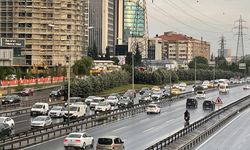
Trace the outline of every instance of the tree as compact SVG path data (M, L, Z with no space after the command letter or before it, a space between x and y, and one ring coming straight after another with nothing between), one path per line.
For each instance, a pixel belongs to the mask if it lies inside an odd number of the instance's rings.
M89 75L91 67L92 67L92 64L93 60L89 57L82 57L82 59L75 61L75 62L73 66L73 70L74 74L82 76L85 75Z
M126 55L125 62L127 65L132 65L132 52L128 52Z
M214 60L216 61L216 65L218 69L227 70L229 69L229 66L227 60L226 61L225 57L218 57Z
M95 42L94 42L92 50L93 51L92 54L93 52L93 57L91 57L95 60L99 59L97 47Z
M141 52L140 53L138 42L137 44L135 52L134 59L135 66L140 66L141 64L142 59Z
M196 60L196 65L197 69L205 69L209 68L208 61L205 57L199 56L195 56L197 57L193 58L193 60L189 62L188 66L190 67L188 68L195 68L195 62Z
M112 57L111 60L114 61L114 64L117 65L119 64L119 59L116 57Z
M110 49L108 45L106 48L105 60L110 60Z

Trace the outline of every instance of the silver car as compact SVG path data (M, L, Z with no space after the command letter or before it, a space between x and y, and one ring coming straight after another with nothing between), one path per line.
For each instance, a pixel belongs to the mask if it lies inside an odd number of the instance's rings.
M117 150L125 150L124 143L121 139L122 138L120 138L116 136L106 136L98 138L97 144L96 146L96 150L110 150L108 149L112 150L110 149Z
M38 116L34 118L31 122L31 127L43 127L48 126L52 124L52 120L50 116Z

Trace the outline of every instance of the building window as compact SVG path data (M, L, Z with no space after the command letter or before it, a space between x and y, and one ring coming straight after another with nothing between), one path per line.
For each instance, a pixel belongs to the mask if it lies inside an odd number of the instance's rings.
M32 47L32 45L30 44L25 46L27 47L25 48L31 49Z
M71 3L68 3L67 6L69 8L73 7L72 6Z
M20 23L19 22L18 27L25 27L25 23Z
M32 24L30 23L26 23L26 27L31 28L32 26Z
M70 46L67 46L67 50L70 50Z
M19 34L18 37L21 38L25 38L25 34Z
M71 25L67 25L67 29L71 29Z
M51 13L49 13L47 14L48 18L52 18L53 16L53 14Z
M32 34L26 34L26 38L32 38Z
M67 14L67 18L70 19L71 19L72 15L71 17L71 14Z
M23 12L19 12L19 16L21 17L25 17L25 13Z
M71 35L67 35L67 39L71 39Z
M28 17L32 17L32 13L26 13L27 18Z

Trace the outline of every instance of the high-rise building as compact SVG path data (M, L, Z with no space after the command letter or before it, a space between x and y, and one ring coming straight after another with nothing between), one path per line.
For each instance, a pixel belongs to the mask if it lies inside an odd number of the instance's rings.
M114 0L89 0L89 27L93 27L89 31L89 46L93 48L94 44L96 45L99 55L104 54L106 53L106 49L108 46L110 53L113 53L114 49L114 23Z
M11 0L1 0L0 3L1 18L0 19L1 20L0 29L1 37L8 38L24 38L26 43L25 48L21 48L21 55L25 58L24 64L18 64L21 65L44 65L48 66L63 65L65 64L65 55L71 54L71 61L80 59L84 52L86 45L85 32L86 25L84 22L84 12L86 9L86 0L17 0L19 1Z
M190 62L195 56L200 56L204 57L208 60L210 60L210 44L201 38L201 40L195 39L186 35L180 34L173 32L166 32L162 35L161 35L157 37L162 39L162 47L163 45L162 52L162 59L177 60L175 61L186 63Z
M120 2L119 5L119 10L118 15L119 13L118 32L118 44L128 44L129 38L130 37L143 37L145 34L145 18L146 12L145 14L144 7L142 1L143 0L123 0L123 3Z

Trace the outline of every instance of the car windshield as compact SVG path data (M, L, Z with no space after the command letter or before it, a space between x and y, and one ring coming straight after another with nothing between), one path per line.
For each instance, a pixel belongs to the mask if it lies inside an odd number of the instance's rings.
M80 138L81 136L81 134L69 134L68 137L71 138Z
M112 140L113 139L107 138L99 138L98 140L98 144L109 145L111 145L113 143Z
M51 94L57 94L57 91L52 91Z
M45 121L46 119L47 118L43 116L39 116L35 118L34 117L33 121Z
M61 110L63 108L61 107L55 106L57 107L53 107L52 110Z
M125 99L118 102L122 103L128 103L130 101Z
M197 94L203 94L203 92L201 91L197 91Z
M45 105L37 104L36 104L32 107L35 108L41 108Z
M108 98L109 100L113 100L116 99L116 96L109 96Z
M107 104L103 102L102 102L97 105L101 106L106 106Z
M150 105L147 107L151 108L155 108L157 106L155 105Z
M70 111L78 111L78 107L72 106L70 106Z
M76 103L74 102L80 101L80 98L70 98L70 102L72 103Z
M100 102L102 100L100 99L95 99L97 98L93 99L93 102Z
M0 123L3 123L5 119L4 118L0 118Z
M96 97L94 96L91 96L87 97L87 99L92 99Z
M152 94L156 95L160 95L162 93L158 92L156 92Z

